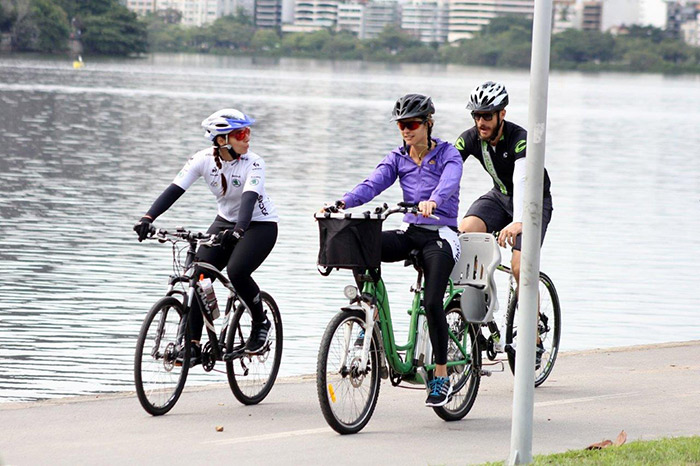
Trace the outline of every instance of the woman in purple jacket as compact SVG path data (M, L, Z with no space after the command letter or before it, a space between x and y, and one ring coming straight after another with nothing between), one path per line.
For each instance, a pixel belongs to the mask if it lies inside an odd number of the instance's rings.
M406 214L403 229L382 232L382 261L393 262L407 259L411 250L416 249L421 251L425 276L425 305L430 336L436 361L435 377L429 382L430 392L425 405L432 407L445 405L451 397L452 389L447 372L448 327L443 306L443 300L449 276L460 253L457 231L457 221L459 198L459 186L462 173L462 159L456 148L447 142L431 137L435 109L430 97L417 94L409 94L397 100L392 114L403 139L403 145L395 149L382 160L369 177L346 194L335 204L340 208L350 208L364 204L392 185L398 177L403 193L403 202L418 203L420 215Z

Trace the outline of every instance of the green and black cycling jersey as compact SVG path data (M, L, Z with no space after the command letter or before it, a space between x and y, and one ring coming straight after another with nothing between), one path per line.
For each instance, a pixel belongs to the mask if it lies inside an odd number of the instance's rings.
M463 132L455 142L455 146L460 153L464 162L470 155L475 157L492 177L495 189L508 196L513 196L513 177L516 160L524 158L526 154L526 147L527 131L518 125L504 120L502 136L495 147L479 138L478 131L475 126ZM544 197L550 196L550 179L545 168L544 177Z

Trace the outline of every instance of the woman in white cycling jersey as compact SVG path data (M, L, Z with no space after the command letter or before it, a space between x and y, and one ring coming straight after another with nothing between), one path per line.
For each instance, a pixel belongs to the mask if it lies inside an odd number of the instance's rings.
M151 230L151 223L169 208L199 177L203 178L216 198L218 209L217 216L206 233L219 235L221 245L214 247L203 247L197 250L197 260L209 263L221 270L226 266L228 276L241 298L251 311L253 324L250 337L246 343L246 351L253 353L265 346L271 324L264 314L258 286L250 275L262 264L276 243L278 217L274 205L266 194L264 186L264 163L261 157L249 150L251 127L255 120L235 109L223 109L211 115L201 123L206 135L213 143L213 148L203 149L192 156L172 182L155 201L147 212L134 227L140 241L146 238ZM190 317L191 338L193 343L192 364L201 363L201 339L203 320L199 299L195 299ZM196 271L197 277L201 273L208 275L205 270Z

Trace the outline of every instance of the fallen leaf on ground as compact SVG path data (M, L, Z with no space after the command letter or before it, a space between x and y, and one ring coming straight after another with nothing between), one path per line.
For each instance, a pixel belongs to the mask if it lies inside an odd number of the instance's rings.
M620 446L625 443L627 439L627 435L625 431L623 430L618 434L617 438L614 443L615 446Z
M605 448L613 444L612 441L608 440L604 440L600 442L598 442L590 445L585 449L590 450L597 450Z
M585 449L589 450L597 450L605 448L611 446L620 446L626 442L627 436L626 432L623 429L618 435L615 442L606 439L600 442L594 443L590 445Z

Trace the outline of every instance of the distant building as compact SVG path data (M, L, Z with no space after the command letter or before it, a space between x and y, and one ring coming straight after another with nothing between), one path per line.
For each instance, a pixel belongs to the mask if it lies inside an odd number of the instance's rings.
M170 9L180 12L182 16L181 24L188 26L200 26L211 23L220 17L236 14L239 9L243 9L248 15L253 16L253 4L254 0L123 0L125 6L130 10L140 15L144 15Z
M601 19L601 31L607 31L615 27L636 25L641 26L652 26L660 28L664 28L666 24L667 13L666 12L666 3L662 0L603 0L603 7Z
M692 30L694 27L691 23L695 23L700 16L700 0L694 1L667 1L666 30L674 37L685 40L688 34L692 37ZM688 23L690 25L683 26Z
M422 42L427 43L443 43L447 40L448 34L448 30L449 8L446 0L413 0L409 3L403 4L401 18L401 28L406 31L411 33Z
M681 26L681 36L684 41L688 44L696 47L700 46L700 25L697 19L696 20L684 22Z
M349 31L353 33L358 37L364 37L364 13L365 5L358 3L342 3L338 5L338 14L336 27L338 31Z
M593 0L591 1L584 1L581 6L582 7L581 16L581 30L601 31L603 4L601 1Z
M363 21L364 21L361 39L369 39L376 38L388 24L400 25L400 9L397 0L375 0L367 3L364 10Z
M498 16L511 15L526 16L524 17L532 18L534 11L534 0L449 0L449 14L448 39L451 43L457 40L472 38L475 33L479 31L493 19Z
M154 13L156 10L156 0L124 0L122 3L131 11L135 12L138 16L143 16L149 13Z
M312 26L320 28L334 28L337 22L338 10L338 1L332 0L297 0L295 5L294 20L294 25L302 26Z
M155 0L156 11L160 10L173 9L182 13L182 19L181 24L189 26L201 26L213 22L217 17L217 4L219 0Z
M254 20L256 28L280 30L282 21L282 0L255 0L254 15Z
M578 20L576 6L576 0L554 0L553 5L553 11L552 32L555 34L568 29L577 28Z

